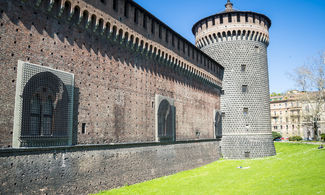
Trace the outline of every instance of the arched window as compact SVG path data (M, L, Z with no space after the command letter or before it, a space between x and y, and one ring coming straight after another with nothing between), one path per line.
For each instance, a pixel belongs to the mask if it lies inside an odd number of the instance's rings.
M163 99L160 103L158 109L158 140L161 141L174 141L174 107L165 99Z
M29 62L18 61L18 66L15 105L13 137L13 147L34 147L53 146L72 145L73 126L74 120L73 116L74 92L74 75L70 73L56 70L43 66L27 63Z
M33 146L62 145L66 145L68 137L68 117L69 119L68 110L69 96L66 87L58 77L49 72L43 72L38 74L37 74L31 78L24 88L23 95L22 123L20 140L22 141L22 146L28 147Z

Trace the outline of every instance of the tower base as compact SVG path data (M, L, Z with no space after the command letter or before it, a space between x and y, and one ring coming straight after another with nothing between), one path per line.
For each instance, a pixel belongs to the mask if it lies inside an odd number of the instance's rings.
M224 158L229 159L238 159L255 158L259 158L271 156L276 155L275 149L272 137L272 134L254 134L238 135L232 134L234 135L223 135L221 143L221 151Z

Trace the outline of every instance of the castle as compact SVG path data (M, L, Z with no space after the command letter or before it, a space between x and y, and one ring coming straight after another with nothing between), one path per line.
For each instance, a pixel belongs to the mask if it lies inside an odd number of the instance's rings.
M233 37L222 32L208 35L209 39L198 35L208 29L206 25L216 22L209 17L197 23L193 29L197 38L197 47L188 41L140 6L131 0L0 0L0 55L2 63L1 69L0 95L1 117L0 130L0 167L3 172L1 178L1 193L7 194L12 193L89 193L143 181L154 178L197 167L217 160L221 155L220 148L227 155L227 147L233 150L228 143L245 144L247 139L235 139L226 131L229 138L220 144L223 134L222 129L228 129L227 118L237 115L220 109L220 100L228 97L229 73L219 62L228 68L227 59L219 61L218 52L208 48L215 41L209 36L220 37L227 44ZM265 81L260 96L251 100L260 101L268 90L266 52L268 37L265 29L270 26L270 21L264 15L263 20L257 19L261 26L266 26L263 34L244 34L239 37L251 37L249 46L253 46L253 52L260 52L258 59L262 62L261 75L256 82ZM258 131L252 131L254 139L261 137L265 141L259 145L251 144L250 148L263 146L260 151L246 149L228 157L241 158L249 152L253 154L245 157L259 157L273 154L268 129L260 126L265 120L261 117ZM229 12L219 14L226 24ZM248 15L249 23L253 17L263 15L252 13ZM225 87L221 87L225 72ZM235 133L248 134L240 129ZM236 18L235 11L230 17ZM251 129L255 129L253 121Z

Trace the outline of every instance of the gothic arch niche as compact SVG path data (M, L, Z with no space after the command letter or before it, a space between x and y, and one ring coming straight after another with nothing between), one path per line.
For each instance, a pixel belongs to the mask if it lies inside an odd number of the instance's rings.
M72 131L73 97L73 82L74 78L73 74L51 69L46 67L31 64L25 62L19 61L18 66L15 108L14 130L13 141L13 147L33 147L52 146L71 145Z
M163 142L167 142L174 141L176 140L175 135L175 113L174 100L170 98L158 95L156 95L156 141Z
M217 111L216 109L215 114L215 119L214 123L215 129L215 137L217 138L221 138L222 136L222 115L221 111Z

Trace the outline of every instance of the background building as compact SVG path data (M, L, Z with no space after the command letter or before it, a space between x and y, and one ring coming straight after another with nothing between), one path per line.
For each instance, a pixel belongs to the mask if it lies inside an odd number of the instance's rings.
M314 116L313 112L319 109L318 113L316 118L318 127L318 135L325 132L325 108L324 102L317 106L314 98L315 92L302 92L297 90L293 90L284 94L278 95L271 95L270 100L271 120L272 130L281 133L282 137L287 139L292 136L301 136L304 140L313 139L314 135L313 126L314 122L313 116ZM307 95L309 98L305 99Z
M225 158L261 157L275 155L275 151L272 139L270 121L268 65L267 58L267 47L269 43L269 29L271 25L271 21L266 15L248 11L240 11L233 9L233 4L228 0L225 11L205 18L199 21L194 25L192 30L196 38L196 44L199 48L225 67L223 87L224 92L221 98L221 109L223 114L222 143L222 153Z
M282 137L287 138L297 135L303 137L302 124L302 103L299 99L299 91L291 91L283 95L271 96L270 99L271 121L272 131L275 131L281 133Z

